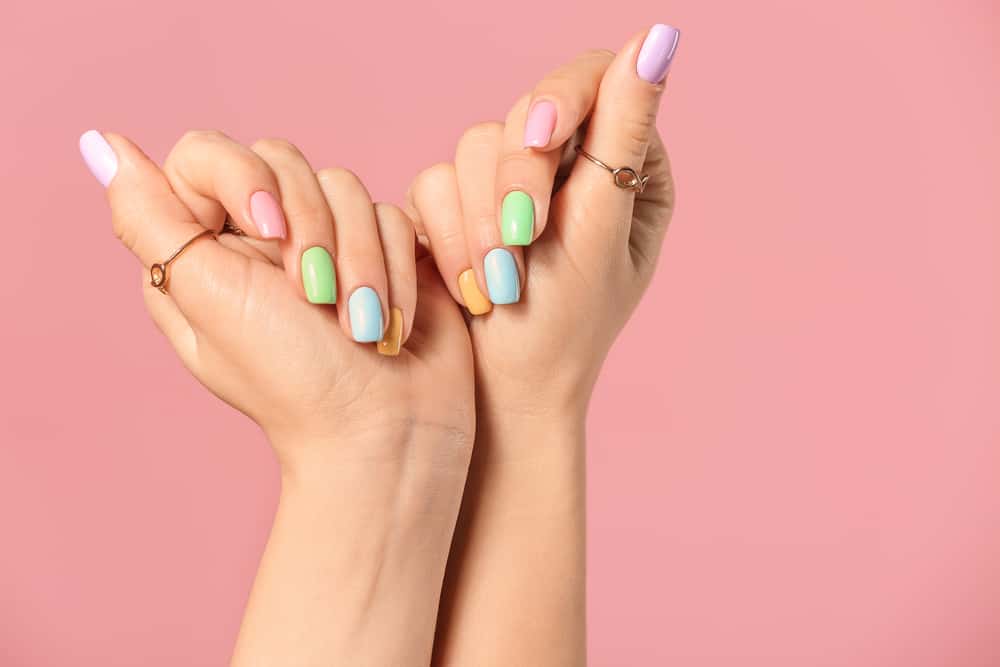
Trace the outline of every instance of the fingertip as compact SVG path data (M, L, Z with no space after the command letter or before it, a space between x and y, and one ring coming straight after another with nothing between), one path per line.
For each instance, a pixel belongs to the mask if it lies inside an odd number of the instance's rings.
M680 31L675 27L665 24L656 24L649 29L643 40L636 59L636 73L640 79L652 84L661 84L666 77L674 58L679 41Z
M99 131L91 129L81 135L78 142L81 155L91 173L103 187L107 188L118 172L118 157L111 145Z
M549 147L555 130L558 116L556 103L548 99L542 98L534 101L530 106L525 123L523 142L523 147L543 150Z

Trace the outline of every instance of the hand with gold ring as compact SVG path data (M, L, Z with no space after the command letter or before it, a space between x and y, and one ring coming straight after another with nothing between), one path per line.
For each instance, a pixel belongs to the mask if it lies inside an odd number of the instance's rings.
M417 259L412 221L397 207L373 203L360 180L346 169L313 170L299 150L284 141L266 140L247 148L216 132L188 132L172 150L162 170L125 137L92 131L81 137L81 148L88 165L107 190L115 233L143 264L143 290L148 310L189 370L215 394L256 421L269 438L281 467L282 490L278 513L247 611L233 664L406 664L422 655L429 663L441 582L467 471L474 431L472 363L468 333L462 315L445 290L429 256ZM228 217L245 235L221 233Z
M473 313L469 326L476 360L477 420L476 446L442 602L443 615L451 621L439 631L440 665L523 664L584 664L584 425L589 397L607 352L649 284L674 207L674 190L668 159L655 123L668 69L677 46L679 31L661 24L632 37L620 52L590 51L551 73L513 106L504 123L485 123L468 129L457 145L453 164L439 164L417 175L408 194L408 208L421 236L426 238L452 297Z

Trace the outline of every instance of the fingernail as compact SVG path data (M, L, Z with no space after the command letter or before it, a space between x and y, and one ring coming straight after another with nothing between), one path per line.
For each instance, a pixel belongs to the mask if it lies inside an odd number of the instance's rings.
M116 155L111 147L101 134L95 130L89 130L81 135L79 142L80 151L85 162L92 174L106 188L117 173L118 161Z
M503 199L501 215L501 229L504 245L514 245L525 246L530 245L533 239L534 223L534 206L532 198L523 191L516 190L508 193Z
M680 33L676 28L662 24L657 24L650 29L641 47L637 61L637 73L640 78L651 83L658 83L664 79L669 68L677 47Z
M286 239L286 222L282 209L274 197L269 192L261 190L253 193L250 199L250 215L262 238L267 239Z
M477 284L475 273L471 268L464 271L459 275L458 280L459 288L466 307L472 315L481 315L492 311L492 304L488 298L481 292Z
M488 253L484 260L484 268L490 300L497 305L513 304L519 301L520 293L519 273L513 256L508 250L501 248L495 248Z
M538 100L531 108L526 120L523 143L524 147L545 147L549 142L556 125L557 115L556 105L547 100Z
M336 304L336 282L335 271L331 255L324 247L315 246L308 249L302 254L301 261L302 282L307 299L310 303L319 304Z
M390 311L390 321L388 326L384 335L377 345L377 350L379 354L386 356L397 356L400 351L403 324L402 311L398 308L393 307Z
M349 299L349 316L353 338L357 342L366 343L381 341L383 331L383 324L381 307L379 298L375 290L366 286L356 289Z

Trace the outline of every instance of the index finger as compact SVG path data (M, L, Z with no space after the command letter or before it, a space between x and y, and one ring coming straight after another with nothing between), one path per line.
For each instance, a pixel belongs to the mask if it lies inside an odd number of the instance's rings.
M615 55L612 51L593 50L584 53L571 62L554 70L535 86L531 94L526 114L523 118L523 146L539 151L549 151L559 147L569 140L589 115L596 99L600 81Z

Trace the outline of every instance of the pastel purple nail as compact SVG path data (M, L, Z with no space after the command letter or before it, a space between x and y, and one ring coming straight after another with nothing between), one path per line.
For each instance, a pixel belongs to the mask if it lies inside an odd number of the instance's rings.
M642 45L638 56L636 69L639 77L644 80L651 83L658 83L664 79L669 68L677 47L680 33L676 28L663 24L657 24L650 29Z
M79 140L79 148L85 162L93 175L106 188L117 173L118 161L112 148L100 133L95 130L89 130L82 135Z

